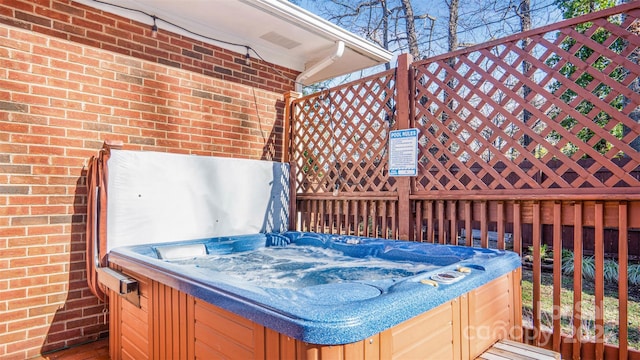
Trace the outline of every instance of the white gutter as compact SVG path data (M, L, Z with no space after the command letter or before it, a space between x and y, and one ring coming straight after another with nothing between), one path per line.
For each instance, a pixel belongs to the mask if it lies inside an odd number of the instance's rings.
M344 54L345 44L342 40L338 40L335 45L336 45L335 50L332 54L326 57L315 64L301 73L297 76L295 85L296 91L301 93L304 81L313 75L324 69L333 63L338 59Z

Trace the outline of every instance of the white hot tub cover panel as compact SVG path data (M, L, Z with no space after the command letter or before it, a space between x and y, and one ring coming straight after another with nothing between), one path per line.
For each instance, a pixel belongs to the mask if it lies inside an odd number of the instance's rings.
M120 246L170 242L220 236L251 234L261 232L284 231L288 228L289 208L289 164L266 161L124 150L112 150L108 163L107 194L107 251Z

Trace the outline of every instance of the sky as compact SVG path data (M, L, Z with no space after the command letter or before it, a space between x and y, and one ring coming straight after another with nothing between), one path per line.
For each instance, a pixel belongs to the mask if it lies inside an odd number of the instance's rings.
M502 38L520 31L520 22L515 10L520 0L460 0L458 34L458 43L462 46L469 46L495 39ZM418 20L416 24L416 29L420 38L421 57L425 58L448 52L448 31L449 11L446 2L451 0L412 0L412 4L415 15L429 15L431 19ZM555 4L555 0L531 0L532 27L536 28L562 20L562 15ZM337 23L330 17L340 11L335 2L341 2L352 6L365 0L290 0L297 5L330 21ZM362 31L362 20L357 21L353 20L338 25L364 37ZM389 50L396 54L409 52L405 49L392 44ZM390 7L399 5L399 0L387 0Z
M460 0L458 35L460 44L478 44L489 40L506 36L519 31L520 27L518 18L515 12L515 6L520 2L516 0L496 0L492 3L485 0ZM415 15L427 14L434 18L433 22L429 19L419 20L416 24L417 31L425 37L425 44L428 48L428 41L431 40L431 48L428 55L436 55L447 51L447 42L448 10L445 0L412 0ZM533 27L538 27L559 21L562 17L553 0L531 0L531 7ZM330 15L338 11L333 1L342 1L349 4L355 4L359 1L349 0L292 0L299 6L331 21ZM349 25L341 24L346 28L357 33L357 22ZM428 37L433 24L433 34L430 39ZM397 3L397 0L388 0L390 4Z

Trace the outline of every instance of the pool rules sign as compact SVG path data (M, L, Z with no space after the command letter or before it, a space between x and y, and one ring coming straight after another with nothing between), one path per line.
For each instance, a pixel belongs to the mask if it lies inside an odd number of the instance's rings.
M412 128L414 129L395 130L390 132L389 145L389 175L397 177L400 176L417 176L418 129Z

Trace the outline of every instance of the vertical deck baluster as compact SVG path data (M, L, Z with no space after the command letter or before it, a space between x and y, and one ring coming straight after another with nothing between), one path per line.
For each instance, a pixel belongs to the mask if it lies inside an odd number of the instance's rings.
M371 236L376 238L378 237L379 229L379 204L378 202L374 200L371 204L372 220L372 226L371 230L372 232Z
M306 231L315 231L315 225L317 221L317 200L305 200L304 203L306 222L305 227Z
M335 201L331 200L326 200L326 206L328 210L328 229L327 233L333 234L336 221L335 220Z
M398 202L396 201L390 201L389 200L391 216L390 214L391 226L391 238L396 239L402 239L399 235L398 212ZM409 240L408 235L410 233L407 233L407 238L401 240Z
M298 211L300 211L300 222L297 224L299 228L304 230L309 225L307 220L310 216L309 210L308 207L309 200L302 200L298 205ZM290 216L296 216L299 214L290 214Z
M344 215L344 234L347 235L354 235L351 231L351 202L354 200L347 200L345 199L342 203L342 212Z
M504 201L497 201L497 215L496 219L497 223L497 237L498 235L497 244L497 248L503 250L505 249L505 228L504 207Z
M423 215L422 209L423 201L419 200L415 200L415 207L416 211L415 216L414 237L413 240L422 242L424 241L423 234L423 219L422 215Z
M480 217L481 247L484 248L489 248L488 239L488 223L487 202L482 200L480 203Z
M561 333L561 300L562 278L562 269L561 267L562 259L561 255L562 251L562 216L561 218L562 202L556 201L553 208L553 260L554 264L553 273L553 346L553 351L560 351Z
M319 207L318 200L313 199L311 203L311 207L310 207L309 211L312 215L311 222L311 227L309 230L313 232L317 232L318 231L319 211Z
M433 201L431 200L426 200L427 210L427 242L432 243L436 242L435 241L435 235L434 222L433 220L434 216Z
M618 321L619 327L619 360L626 360L628 357L628 278L626 275L628 272L628 206L626 201L621 201L618 206L618 223L619 234L618 243L618 255L619 273L618 285L619 317Z
M368 233L369 214L368 201L366 200L360 200L360 209L362 220L362 225L361 232L362 236L368 236L369 232Z
M350 200L343 200L342 207L343 205L343 228L344 234L349 235L350 235L351 222L350 218L351 218L350 214L350 210L349 203L350 205Z
M299 219L296 223L296 228L289 227L288 231L289 230L295 230L300 228L304 228L304 217L305 217L307 213L305 210L305 202L304 200L300 201L299 199L297 206L297 213L290 213L290 216L295 217L299 217ZM291 220L289 223L291 224Z
M311 200L303 200L299 202L297 209L300 213L299 217L299 221L295 229L298 230L309 229L311 225L312 219ZM291 216L298 216L298 214L291 214Z
M290 162L289 181L289 205L288 209L289 219L287 227L288 230L296 230L300 228L300 224L298 223L302 221L298 214L302 214L298 208L297 193L296 189L297 183L297 168L295 162ZM282 153L283 162L289 162L290 149L288 140L283 143L283 155ZM287 103L291 105L290 99L286 99ZM292 129L289 127L285 127L285 129ZM289 121L290 119L285 120Z
M366 200L364 201L363 202L363 217L364 227L363 229L366 237L367 237L371 236L370 231L370 225L369 227L370 220L369 220L371 216L370 203L370 202Z
M299 200L299 202L297 206L297 209L299 213L293 213L289 215L292 216L299 216L299 220L296 225L298 226L293 230L305 229L305 227L309 226L307 223L309 216L310 216L309 211L308 200Z
M357 200L352 200L351 203L351 210L353 217L352 228L353 226L352 234L356 236L360 236L359 227L360 220L359 219L359 201Z
M473 246L472 212L472 200L467 200L464 205L465 229L465 246Z
M534 201L533 206L533 232L532 236L533 248L533 313L534 339L534 344L539 347L540 343L541 313L541 232L541 226L540 201Z
M324 206L323 222L324 232L327 233L332 233L333 226L333 218L332 220L333 212L333 202L329 200L323 200Z
M376 216L375 201L369 200L371 201L367 201L367 212L368 216L367 231L367 236L370 237L374 237L374 233L376 218Z
M595 346L595 359L603 359L604 353L604 202L598 201L595 205L595 286Z
M362 228L363 236L369 236L369 224L370 212L369 201L367 200L362 200L361 209L362 216L363 220L363 226Z
M457 206L457 201L453 200L449 202L450 218L450 241L449 243L456 245L458 245L458 241Z
M319 228L319 232L323 233L327 233L326 226L326 217L327 213L326 208L326 200L319 200L319 210L318 214L320 219Z
M429 213L428 210L428 200L421 200L420 202L421 204L422 214L420 225L421 237L421 241L423 242L427 242L428 240L429 225L428 220Z
M337 203L341 211L340 212L341 223L340 230L340 234L344 235L348 235L349 229L350 220L349 219L349 205L348 207L349 200L344 199Z
M521 229L522 231L521 224L521 203L515 200L513 208L513 237L514 251L520 255L522 255L522 238Z
M305 217L306 217L308 213L306 210L306 201L304 200L299 200L299 202L297 205L297 210L299 211L299 215L298 213L293 213L289 215L292 216L299 216L300 218L298 222L297 223L298 228L303 229L305 225L304 223L305 221Z
M317 231L323 233L325 232L325 209L324 205L325 201L323 200L319 200L318 199L316 217L317 215L316 227Z
M408 240L412 241L416 241L416 229L415 231L416 219L415 214L416 210L415 205L415 201L411 200L409 202L409 217L410 215L409 224L409 235L407 239ZM400 216L399 211L397 211L397 215L396 216L398 222L400 218ZM399 206L398 201L396 201L396 208L400 207ZM398 232L399 234L399 229Z
M384 214L385 214L382 220L383 220L383 231L381 232L382 238L389 238L390 234L392 231L391 220L392 214L392 210L390 201L384 200L381 203L383 210Z
M379 201L379 207L381 208L381 212L380 216L381 220L381 231L379 231L379 236L383 238L387 238L388 230L388 223L387 208L388 202L384 200L380 200L382 201Z
M353 235L352 226L353 221L352 220L352 208L351 206L352 200L345 200L343 205L344 209L345 217L345 234L348 235Z
M342 201L337 199L331 199L333 200L329 200L331 204L331 206L333 213L332 220L333 218L333 224L332 228L331 233L337 234L341 234L341 227L342 223L341 214L341 207L340 205Z
M343 229L344 221L343 214L344 216L342 204L345 201L341 200L333 200L334 208L335 216L334 214L335 220L335 233L338 234L343 234Z
M345 217L346 215L344 211L344 206L345 200L335 200L334 203L335 203L336 211L336 233L341 235L344 234L345 221Z
M574 305L573 314L573 348L572 355L574 360L579 360L581 347L582 335L581 336L582 326L581 322L582 320L581 313L582 309L581 305L582 297L582 251L583 239L582 218L583 206L582 202L578 201L574 203L574 274L573 278L574 282L574 297L573 301Z
M305 218L310 216L308 209L309 208L308 201L304 200L300 201L300 199L296 207L298 213L291 213L290 216L294 216L298 218L295 223L295 227L289 230L300 230L305 228L309 224L305 224Z
M361 225L360 227L362 214L361 208L362 210L361 200L354 200L352 204L353 211L354 215L354 225L353 223L354 228L353 233L357 236L362 236Z
M322 232L319 228L319 223L321 214L320 211L320 204L321 200L314 200L313 210L314 214L313 225L313 230L311 231L318 232Z
M438 200L437 205L438 230L438 243L443 244L445 243L445 228L444 224L445 218L444 214L445 214L444 204L444 200Z
M306 201L305 205L308 213L309 213L309 223L306 227L306 231L311 231L315 232L316 230L317 214L317 203L316 199L311 201Z
M359 223L358 230L358 235L361 236L366 236L366 231L368 220L368 216L367 207L366 205L367 201L365 200L358 200L358 207L361 220Z
M374 237L379 238L380 236L382 224L381 221L381 214L380 201L374 201L374 203L372 207L375 208L374 234L373 235Z

